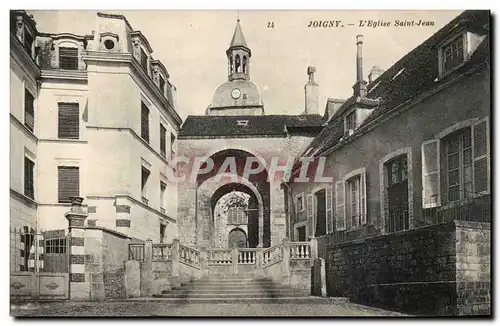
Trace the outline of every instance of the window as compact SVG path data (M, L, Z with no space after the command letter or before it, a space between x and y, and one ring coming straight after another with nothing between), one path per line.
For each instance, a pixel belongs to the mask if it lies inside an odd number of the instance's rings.
M58 203L70 203L73 197L79 197L79 167L69 166L58 166Z
M355 110L346 116L345 127L347 132L350 130L355 130L357 127L356 110Z
M144 50L141 47L141 65L145 71L147 74L148 72L148 59L146 54Z
M298 239L296 239L300 242L308 241L306 239L306 227L304 226L297 228Z
M59 50L59 65L60 69L71 70L78 70L78 48L66 47L60 47Z
M227 212L228 224L232 224L236 225L247 224L247 215L244 208L242 207L230 207Z
M165 198L167 186L165 183L160 181L160 209L161 213L165 214L165 206L166 208Z
M471 120L459 123L450 128L450 132L444 131L444 136L437 139L427 141L422 144L422 160L423 208L430 208L456 202L482 194L489 193L490 171L489 130L488 117L480 120Z
M301 195L297 195L296 200L296 207L297 212L301 212L304 211L304 197L301 193Z
M446 137L442 140L443 148L442 157L443 155L443 167L444 187L443 198L445 202L452 202L467 198L472 196L473 192L472 165L472 149L471 128L464 128Z
M141 101L141 136L145 141L149 143L149 109L145 103Z
M148 204L147 193L147 182L150 175L150 171L144 167L142 167L141 172L141 193L142 201L144 204Z
M29 54L31 58L33 55L32 50L32 46L34 41L33 37L30 32L26 29L24 31L24 47Z
M160 224L160 243L164 243L165 241L165 233L166 225L164 224ZM162 247L161 249L163 249Z
M160 122L160 152L162 157L166 158L166 128Z
M171 135L171 158L173 159L175 155L175 143L176 137L172 132Z
M58 137L62 139L79 139L79 103L58 103Z
M464 62L464 38L462 34L455 39L443 47L441 51L443 69L444 73L449 72L459 66Z
M34 199L34 162L27 157L25 157L24 162L24 195L32 199Z
M347 217L351 219L351 226L356 227L360 225L360 178L361 177L357 176L347 181L347 200L348 198L347 213L348 213Z
M160 74L159 79L159 86L162 94L165 95L165 80Z
M45 245L45 249L44 253L47 254L57 254L66 253L67 251L67 245L66 240L67 239L64 238L60 239L47 239L44 241Z
M24 107L25 111L24 122L25 126L32 132L34 131L34 97L26 88L25 90Z
M366 173L364 168L353 171L346 175L343 181L337 182L335 188L336 203L335 208L335 226L337 231L352 229L356 228L367 223L366 183Z
M385 169L387 177L386 191L387 197L387 218L387 232L394 232L409 229L409 220L408 183L408 161L407 154L403 154L385 163Z

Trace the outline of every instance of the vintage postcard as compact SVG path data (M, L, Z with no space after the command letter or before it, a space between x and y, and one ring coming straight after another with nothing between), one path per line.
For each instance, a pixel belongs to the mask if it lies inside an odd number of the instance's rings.
M171 10L133 11L10 10L10 314L15 317L68 316L248 316L332 316L491 316L491 144L492 138L490 12L470 10L442 11Z

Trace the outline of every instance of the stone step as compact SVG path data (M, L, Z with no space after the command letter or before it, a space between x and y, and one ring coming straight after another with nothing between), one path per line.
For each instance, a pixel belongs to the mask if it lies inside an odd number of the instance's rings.
M243 291L235 289L230 290L212 289L193 289L171 290L166 290L162 291L162 294L173 294L178 293L185 294L183 293L194 294L208 294L219 295L245 294L249 295L260 294L266 294L270 293L275 294L299 294L307 297L308 293L306 292L293 289L275 289L265 290L255 288L257 289L250 289Z
M309 296L310 297L291 297L269 298L257 298L253 297L231 298L229 299L223 298L173 298L163 297L163 295L153 295L154 299L148 298L135 298L127 299L127 301L145 301L143 300L163 302L170 304L184 304L195 303L199 304L201 303L214 304L218 303L251 304L249 303L264 304L268 303L277 304L329 304L327 305L335 304L343 304L349 302L349 298L325 298Z
M161 294L157 296L168 298L187 298L191 299L195 298L228 299L254 298L271 298L288 297L292 297L297 298L306 297L301 293L286 293L282 294L278 293L239 293L235 293L231 294L225 293L224 295L212 293L205 293L189 292L184 293L177 293Z
M270 280L243 280L239 281L231 280L194 280L189 283L194 284L203 284L224 285L236 285L257 284L262 284L264 285L268 284L272 284L276 283Z

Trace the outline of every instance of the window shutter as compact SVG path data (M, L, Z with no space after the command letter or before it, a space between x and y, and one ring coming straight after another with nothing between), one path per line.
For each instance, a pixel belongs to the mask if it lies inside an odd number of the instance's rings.
M333 194L333 189L333 187L326 188L325 203L326 201L326 223L327 233L332 233L333 231L333 212L332 205L333 197L332 192Z
M58 202L63 203L67 203L71 202L71 197L79 197L79 167L73 167L59 166L58 169Z
M473 126L473 146L474 168L474 182L475 192L479 194L482 193L489 193L490 173L489 150L489 121L487 116L486 118L482 119Z
M79 139L79 103L58 103L58 137L64 139Z
M307 197L307 208L306 206L307 212L307 218L309 226L309 235L312 237L314 234L314 220L313 222L314 216L314 201L313 194L308 194Z
M166 158L166 128L160 122L160 150L162 157Z
M28 198L34 199L34 162L32 162L29 158L25 157L24 168L25 168L24 179L24 192L25 196L30 197Z
M32 94L26 89L25 90L25 105L24 103L25 109L25 125L29 130L33 132L34 130L34 98Z
M141 101L141 137L148 142L149 142L149 109L145 103Z
M367 222L367 201L366 190L367 192L366 183L366 171L363 171L360 175L360 221L361 225L366 224Z
M341 181L336 183L336 215L335 213L336 221L336 229L337 231L341 231L346 230L346 226L345 205L345 182Z
M423 143L422 144L422 200L423 208L430 208L440 206L440 186L439 155L439 140L430 140Z
M60 47L59 50L59 65L60 69L71 70L78 70L78 49L76 48L70 48Z

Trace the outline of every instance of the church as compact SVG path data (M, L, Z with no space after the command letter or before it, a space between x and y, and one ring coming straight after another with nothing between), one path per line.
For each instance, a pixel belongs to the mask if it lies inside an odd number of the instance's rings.
M188 116L184 122L178 135L178 151L187 157L204 157L212 159L215 166L221 166L226 158L234 158L238 170L221 177L213 173L199 174L196 180L191 180L178 185L178 236L180 241L199 247L216 248L248 247L252 248L274 246L290 234L285 212L287 198L281 181L277 178L269 178L269 169L274 161L275 167L292 162L322 129L325 121L318 111L318 86L314 81L314 67L308 67L309 81L305 87L305 103L306 111L301 115L266 115L264 103L258 86L251 80L252 52L244 36L239 18L226 53L228 80L217 87L204 116ZM251 160L255 160L267 168L257 174L245 178L244 171L245 163ZM276 158L291 158L284 163L276 161Z

